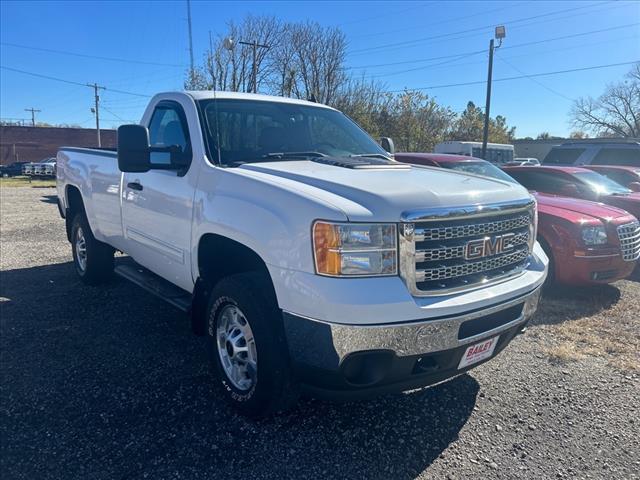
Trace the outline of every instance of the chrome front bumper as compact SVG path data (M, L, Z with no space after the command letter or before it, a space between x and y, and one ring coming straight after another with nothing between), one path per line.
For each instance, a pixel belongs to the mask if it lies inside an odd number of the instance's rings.
M414 356L455 349L461 346L495 336L520 324L524 325L533 315L537 308L541 291L541 286L529 293L504 303L462 314L400 324L374 325L351 325L323 322L297 316L285 312L284 319L285 330L291 356L294 361L320 368L333 370L338 368L344 359L353 353L367 351L391 351L398 357ZM502 315L497 326L460 338L461 326L474 320L480 322L487 321L490 326L492 316L511 309L514 318Z

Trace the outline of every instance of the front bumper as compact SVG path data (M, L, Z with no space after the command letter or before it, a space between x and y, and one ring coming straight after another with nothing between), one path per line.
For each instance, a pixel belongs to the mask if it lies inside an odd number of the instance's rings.
M391 391L399 391L431 385L461 373L481 363L459 370L457 366L468 345L499 336L494 355L505 347L535 313L540 295L539 286L526 294L506 302L464 313L398 324L374 325L332 323L314 320L284 312L284 325L294 372L302 384L315 395L350 398Z
M638 262L624 261L619 253L610 255L594 256L569 256L562 261L556 261L555 272L556 278L558 282L569 285L583 285L609 283L628 277L633 271Z

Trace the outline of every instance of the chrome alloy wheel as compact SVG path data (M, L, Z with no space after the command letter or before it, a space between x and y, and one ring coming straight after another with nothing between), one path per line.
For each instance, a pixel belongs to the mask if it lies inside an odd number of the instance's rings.
M257 352L254 337L250 326L244 314L236 305L226 305L219 313L216 332L216 343L219 356L222 366L227 377L234 387L242 391L248 391L254 386L257 378Z
M79 269L83 272L86 270L87 262L87 255L86 242L84 234L82 227L79 227L76 232L75 245L76 257Z

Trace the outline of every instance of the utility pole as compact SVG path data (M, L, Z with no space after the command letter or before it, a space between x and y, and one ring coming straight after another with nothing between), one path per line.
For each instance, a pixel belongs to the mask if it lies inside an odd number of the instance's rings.
M32 124L33 128L34 127L36 126L35 117L35 113L38 112L38 113L42 111L38 109L34 109L32 106L31 108L23 109L26 111L31 112Z
M91 84L86 84L94 89L94 93L95 107L91 109L95 114L96 120L97 142L97 147L101 147L101 140L99 118L99 92L98 94L99 88L103 90L107 87L100 86L96 83Z
M487 85L486 102L484 116L484 122L483 135L482 150L481 157L486 160L486 155L488 139L488 135L490 115L491 89L492 85L492 78L493 60L494 50L498 48L502 45L502 41L506 35L506 31L504 26L497 26L495 29L495 38L499 40L498 46L494 48L494 39L490 39L489 50L488 75Z
M258 44L256 40L251 42L239 41L238 44L248 45L252 47L253 60L252 69L252 77L253 93L257 93L257 48L264 48L268 49L271 46L267 45Z
M192 32L191 7L190 0L187 0L188 20L188 31L189 41L190 63L190 72L191 80L193 79L194 71L194 57L193 53Z

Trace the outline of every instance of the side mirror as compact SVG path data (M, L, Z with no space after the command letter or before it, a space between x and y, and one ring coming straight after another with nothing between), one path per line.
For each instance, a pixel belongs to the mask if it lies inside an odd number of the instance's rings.
M150 158L149 133L146 127L139 125L121 125L117 131L117 138L118 142L117 149L118 167L121 172L146 172L151 169Z
M117 150L118 158L118 167L122 172L143 173L152 169L169 170L182 170L189 166L189 159L180 146L176 145L158 147L149 145L149 133L146 127L139 125L123 125L118 128L118 146Z
M380 143L383 149L392 155L395 153L395 149L393 140L389 137L383 137L380 139Z
M634 192L640 192L640 182L637 182L633 181L635 182L631 182L628 184L628 188Z

